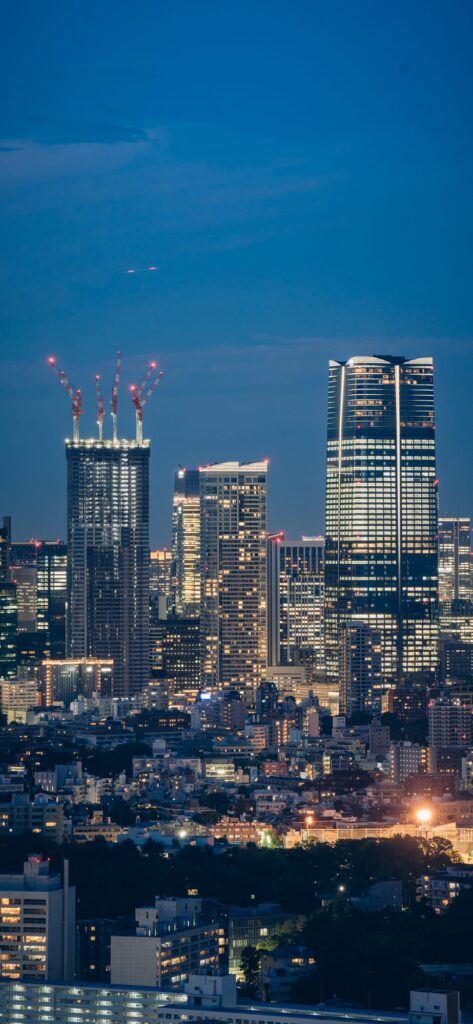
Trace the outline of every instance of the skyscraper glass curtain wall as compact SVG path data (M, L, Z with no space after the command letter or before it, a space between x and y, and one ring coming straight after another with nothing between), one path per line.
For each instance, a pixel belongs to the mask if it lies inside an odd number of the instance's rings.
M325 575L325 634L327 674L333 678L339 674L339 644L342 625L353 619L366 622L380 637L383 681L391 685L435 678L438 658L437 491L433 369L431 358L408 359L388 356L358 356L343 362L330 361L327 448Z

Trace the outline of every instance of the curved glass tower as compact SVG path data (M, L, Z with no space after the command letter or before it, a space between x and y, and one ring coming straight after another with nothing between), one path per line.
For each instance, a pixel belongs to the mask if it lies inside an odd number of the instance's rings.
M437 494L433 370L432 358L407 359L393 356L356 356L346 362L330 361L327 449L325 573L325 635L327 675L333 679L339 675L339 649L342 626L353 619L367 623L381 639L382 682L388 685L433 681L437 672L438 638Z

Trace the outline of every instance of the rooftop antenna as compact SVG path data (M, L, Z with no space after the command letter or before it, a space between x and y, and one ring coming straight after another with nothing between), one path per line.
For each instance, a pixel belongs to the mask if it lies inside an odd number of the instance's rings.
M113 441L118 441L117 426L118 398L118 391L122 361L122 354L119 350L117 353L117 358L116 367L112 389L111 407L112 423L112 431Z
M73 387L63 370L59 370L57 366L55 357L51 356L47 360L49 365L57 376L60 383L65 389L71 399L72 405L73 427L73 441L78 443L80 438L79 427L79 423L83 410L81 390Z
M150 364L140 385L131 385L130 390L133 404L135 409L136 423L136 441L140 444L143 440L143 409L152 394L165 373L161 370L158 371L158 363L153 360ZM156 371L156 375L153 381L151 378ZM151 380L151 382L147 388L146 387Z
M98 374L95 375L97 402L97 413L98 435L99 441L103 441L103 422L105 414L105 407L103 395L101 389L101 376Z

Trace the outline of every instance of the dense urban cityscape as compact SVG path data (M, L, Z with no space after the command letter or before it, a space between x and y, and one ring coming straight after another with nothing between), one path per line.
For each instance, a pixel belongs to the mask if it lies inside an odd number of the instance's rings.
M118 427L121 352L110 392L111 438L106 437L108 404L97 379L97 438L81 437L82 395L51 356L48 361L72 402L73 434L67 442L67 539L14 539L14 509L0 531L0 686L3 723L0 735L0 1013L9 1020L103 1020L99 1006L109 1006L112 1020L207 1020L277 1020L282 1006L316 1005L322 1017L344 1008L404 1008L411 988L411 1020L440 1019L422 989L445 989L444 1021L454 1021L459 990L467 1007L473 998L473 966L464 935L473 901L473 589L470 518L439 515L432 358L371 355L329 362L325 534L292 538L268 532L268 460L225 462L175 470L169 547L149 551L149 475L151 443L143 431L143 409L163 374L154 360L131 395L136 415L136 438L121 438Z
M472 304L473 220L473 6L460 0L238 0L234 3L148 0L25 0L0 5L0 433L2 440L0 520L0 1024L473 1024L473 308Z

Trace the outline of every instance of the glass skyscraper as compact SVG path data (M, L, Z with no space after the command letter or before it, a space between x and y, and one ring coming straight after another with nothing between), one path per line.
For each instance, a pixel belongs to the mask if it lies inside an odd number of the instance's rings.
M201 523L201 631L202 684L204 688L214 689L234 688L244 691L251 701L265 672L267 655L267 462L244 463L228 462L200 468Z
M320 536L302 538L295 540L286 540L282 534L268 537L268 661L270 665L308 663L320 669L323 663L323 566L324 538Z
M325 574L325 643L327 676L335 680L340 670L339 648L342 626L351 620L366 622L380 638L382 681L389 686L434 680L438 664L437 488L433 372L432 358L409 359L389 356L357 356L345 362L331 361L329 368L326 505Z
M469 517L440 517L439 522L439 594L441 613L447 615L451 612L453 601L473 601L472 582L471 529L471 521Z
M67 656L72 659L90 658L113 659L113 689L116 696L131 696L140 692L149 682L149 441L99 440L66 441L68 476L68 555Z

